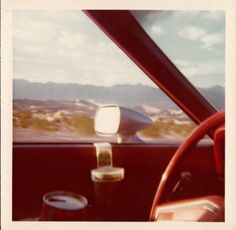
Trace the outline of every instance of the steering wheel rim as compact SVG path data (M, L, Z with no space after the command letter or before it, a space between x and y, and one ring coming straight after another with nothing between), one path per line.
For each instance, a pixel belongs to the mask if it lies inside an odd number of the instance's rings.
M172 174L176 168L177 164L183 159L186 154L190 152L190 151L198 142L203 136L214 130L225 122L225 114L224 110L214 114L201 123L198 127L195 128L177 150L171 159L164 172L162 175L160 182L155 194L150 214L149 221L154 221L155 219L155 215L156 209L161 200L162 196L164 192L168 181Z

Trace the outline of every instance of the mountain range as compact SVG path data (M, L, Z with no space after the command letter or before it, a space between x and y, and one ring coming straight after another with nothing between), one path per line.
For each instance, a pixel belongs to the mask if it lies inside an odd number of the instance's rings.
M82 100L93 100L99 103L116 103L120 105L126 106L130 106L134 107L143 104L150 106L154 106L158 108L175 109L178 107L160 90L161 89L139 84L137 85L121 84L123 85L115 85L110 87L90 85L85 85L73 83L61 84L63 83L54 83L50 82L46 83L42 83L30 82L23 79L13 79L13 98L16 99L48 100L72 100L72 101L77 99ZM225 88L217 85L212 87L206 88L198 88L204 97L218 109L225 107Z

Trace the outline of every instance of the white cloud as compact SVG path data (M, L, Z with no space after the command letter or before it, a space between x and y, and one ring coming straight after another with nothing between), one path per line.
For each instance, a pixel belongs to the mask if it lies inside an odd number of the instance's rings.
M185 67L185 68L193 65L193 62L192 62L185 60L179 59L175 59L177 60L173 60L176 65L182 67L182 68Z
M112 42L109 40L104 40L106 39L102 40L101 40L97 42L98 43L93 42L91 47L90 48L92 47L93 48L89 50L92 52L98 53L102 52L103 54L101 55L106 55L110 54L117 55L123 54L123 52L116 46L118 45L116 45Z
M69 60L71 63L74 59L78 59L85 58L86 54L83 49L69 49L65 47L61 47L56 51L58 55L62 58L66 60Z
M111 44L108 42L103 41L99 41L96 45L95 44L93 48L96 48L96 51L99 52L108 52L111 48Z
M215 21L219 22L224 20L225 16L224 11L209 11L196 10L184 11L180 10L182 11L175 11L169 16L173 16L173 18L181 19L179 18L188 19L205 19L213 21Z
M178 18L176 19L185 18L192 18L200 16L198 15L201 14L201 11L197 11L189 10L190 11L182 10L178 10L176 11L172 11L174 12L170 15L174 17L172 18Z
M66 83L67 81L68 73L65 69L61 68L57 68L59 69L56 69L52 72L50 72L48 80L51 81L55 81L55 80L60 83Z
M223 44L225 39L224 36L224 34L220 32L214 33L207 33L207 31L203 29L198 27L193 27L187 26L182 29L176 32L182 38L193 41L198 41L202 43L202 48L213 49L216 45Z
M48 11L43 11L35 16L35 13L31 11L31 15L23 12L14 21L14 77L17 78L21 77L33 81L45 82L49 81L60 82L75 82L87 84L87 83L101 85L113 85L119 83L126 83L135 84L140 83L148 85L154 85L151 81L121 50L100 31L83 15L78 14L78 21L77 18L77 12L70 11L57 11L52 14ZM188 45L182 49L181 55L178 55L178 48L176 58L183 58L175 61L177 65L186 76L200 76L210 74L214 75L224 73L224 65L219 61L195 62L185 61L194 52L187 52L189 46L195 45L193 50L199 50L199 56L196 52L196 59L207 51L207 56L203 58L213 61L216 56L217 48L212 52L208 51L219 44L223 43L224 39L223 35L210 33L211 30L204 24L192 27L189 26L190 21L186 20L181 17L182 28L178 32L179 37L193 42L184 42ZM169 43L165 41L165 34L167 30L174 31L177 24L177 18L171 17L173 24L157 24L159 26L150 26L149 30L153 35L160 36L160 41L164 40L167 47ZM190 12L189 15L194 15L196 19L200 16L198 12L194 13ZM176 46L181 45L180 39L176 39ZM212 15L206 15L206 17L213 17ZM213 16L217 19L217 15Z
M202 76L214 74L224 74L224 71L225 67L223 62L221 61L212 61L200 62L196 62L183 60L177 59L179 60L174 60L174 62L180 69L187 77L198 76Z
M217 45L222 44L224 44L225 38L224 39L224 34L222 33L216 33L212 34L208 34L204 36L201 39L202 44L203 42L203 48L208 48L210 49Z
M163 33L163 29L161 27L157 26L153 26L151 29L151 33L157 36L159 36Z
M54 40L57 36L57 26L51 23L50 23L43 21L36 21L38 22L30 21L22 21L18 22L15 22L14 29L14 38L17 39L21 40L25 42L36 43L46 43Z
M104 63L104 59L103 59L100 57L96 57L95 60L96 63L100 64Z
M32 17L36 17L36 16L40 17L48 21L56 22L57 23L60 21L68 22L72 23L80 21L78 22L80 22L84 20L85 16L80 10L61 10L59 13L58 10L51 10L49 11L45 11L37 12L37 15L34 12L34 16L33 14Z
M37 54L41 53L44 49L44 47L43 46L29 45L27 46L23 46L22 49L23 51L29 53L33 54Z
M199 40L202 36L206 34L206 31L204 29L197 27L185 26L185 27L177 31L177 34L181 37L185 39L195 41L195 40Z
M61 68L57 68L59 69L55 69L49 72L50 71L44 72L45 71L31 72L27 74L18 74L13 78L24 79L25 79L32 82L40 82L45 83L49 82L64 83L68 83L67 79L68 79L69 76L67 71Z
M217 21L223 21L225 17L225 15L223 11L207 11L203 13L203 15L205 18Z
M87 38L84 34L80 33L72 33L72 32L67 30L59 31L58 42L65 47L70 48L74 48L82 46L87 39Z
M75 51L70 53L68 52L70 56L74 59L80 59L80 60L84 58L86 58L87 55L89 55L84 52L80 50L73 50Z

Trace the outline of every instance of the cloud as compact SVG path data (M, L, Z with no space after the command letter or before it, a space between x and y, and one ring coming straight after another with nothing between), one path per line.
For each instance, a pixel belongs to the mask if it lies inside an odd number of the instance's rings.
M195 19L202 20L207 20L212 22L216 21L219 22L224 21L225 17L225 15L224 11L220 11L200 10L193 10L185 11L181 10L179 11L171 11L174 12L170 15L174 18L180 19L180 18L184 19L197 20Z
M208 32L204 29L199 27L195 27L185 26L185 27L178 31L177 30L177 35L182 38L188 40L194 41L198 41L203 44L202 45L201 48L213 49L216 46L222 44L224 44L225 40L224 33L222 32L210 33Z
M59 43L65 47L70 48L74 48L79 47L84 45L84 43L87 39L87 38L84 34L76 32L72 33L72 32L68 30L64 30L59 32L58 41Z
M181 37L188 40L192 40L193 41L198 40L204 35L207 33L206 30L202 29L203 28L188 26L186 26L181 29L177 31L177 34Z
M29 54L33 54L37 55L43 52L44 50L45 52L44 46L32 45L31 45L27 44L29 45L23 45L17 49L19 49L20 48L22 52L24 52Z
M14 39L20 40L25 42L36 43L47 43L52 41L56 39L57 35L57 29L56 25L53 24L48 22L42 21L36 21L38 22L32 21L21 21L19 22L15 22L14 27Z
M163 34L163 29L161 27L157 26L153 26L151 29L151 33L154 35L159 36L162 34Z
M176 19L196 19L196 18L200 19L202 18L214 21L223 21L225 16L224 12L222 11L213 11L193 10L187 10L189 11L183 10L133 10L131 12L140 23L146 25L151 25L157 21L162 21L171 19L175 20Z
M102 41L100 41L95 44L94 45L93 49L97 52L104 52L104 53L108 52L112 49L114 44L113 44L110 42Z
M191 20L196 18L200 18L202 13L202 11L194 10L174 10L172 15L170 16L172 16L172 20L179 20L177 21L184 19L184 20L188 19L186 20Z
M14 78L19 79L25 79L32 82L40 82L45 83L49 82L64 83L68 83L68 79L70 76L70 75L67 70L66 70L62 68L53 69L45 71L40 69L40 70L36 68L38 67L34 66L32 68L28 69L28 72L26 73L23 72L19 73L20 72L14 74ZM72 78L71 80L73 80ZM35 71L36 70L38 71Z
M222 21L224 21L225 17L225 15L224 11L207 11L203 13L203 17L204 17L208 19L214 20L215 21L219 21L217 22Z
M145 25L149 26L156 22L156 20L161 21L168 19L173 15L174 11L164 10L134 10L130 12L134 15L134 16L141 24L145 24Z
M80 10L61 10L59 13L58 10L56 10L44 11L46 10L40 11L41 10L37 11L37 16L34 11L34 15L31 16L33 17L37 17L42 18L47 21L56 22L56 23L60 22L72 23L72 24L83 21L85 15L81 14Z
M87 83L99 85L113 85L119 83L123 83L153 85L147 76L108 38L91 22L80 12L70 11L53 11L53 15L48 11L41 11L41 13L34 13L32 10L30 16L26 10L14 18L14 78L20 77L33 81L45 82L49 81L60 82L70 82ZM215 75L224 73L224 67L222 63L208 61L216 58L216 49L212 52L207 52L205 57L205 51L213 48L222 42L223 38L215 33L210 33L207 25L203 24L204 28L198 27L194 23L194 27L189 26L190 21L185 18L181 18L181 23L177 23L178 21L170 11L162 12L158 11L156 17L154 13L141 12L142 16L148 23L148 31L159 37L162 42L177 55L172 55L172 58L179 58L176 63L183 73L196 79L195 76L202 76L208 73ZM193 52L188 52L188 48L194 44L199 46L193 46L193 50L199 49L199 53L194 56L197 59L199 55L204 56L207 62L191 62L185 60L193 58L189 55L196 54ZM173 36L175 46L181 47L181 53L174 49L170 46L172 39L168 31L175 32L177 25L183 27L178 32L179 39ZM182 38L193 42L181 42ZM160 18L163 23L158 24Z
M203 48L207 48L211 49L215 46L217 45L224 44L225 40L224 34L222 33L214 33L212 34L208 34L204 36L201 39L202 44L203 42Z
M215 60L216 61L197 62L190 61L179 59L177 59L173 61L187 77L211 75L212 74L220 74L224 75L224 73L225 67L223 62Z

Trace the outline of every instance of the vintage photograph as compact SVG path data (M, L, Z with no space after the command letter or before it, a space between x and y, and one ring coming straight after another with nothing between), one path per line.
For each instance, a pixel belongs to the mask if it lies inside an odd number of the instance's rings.
M27 10L19 9L12 12L13 58L12 138L12 221L80 221L163 222L183 221L200 222L225 222L225 11L221 10L85 10L53 10L37 9Z

